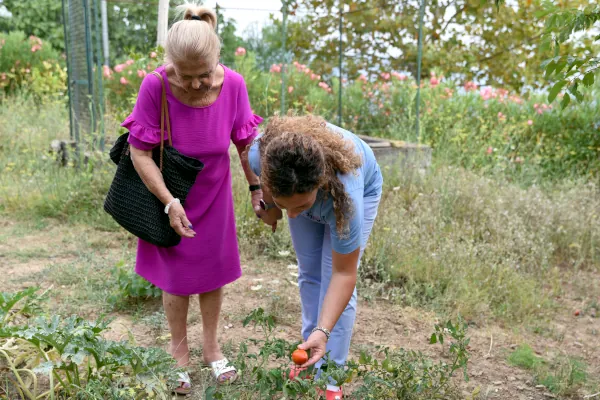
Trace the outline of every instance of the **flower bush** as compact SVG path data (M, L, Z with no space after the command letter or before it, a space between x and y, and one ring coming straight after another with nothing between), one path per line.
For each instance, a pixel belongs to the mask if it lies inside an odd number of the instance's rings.
M457 82L445 78L442 71L434 70L421 83L420 131L418 138L415 131L416 118L414 102L417 86L414 78L400 71L383 72L376 76L360 75L354 79L343 80L342 126L356 133L428 144L447 161L469 168L559 178L572 175L597 177L600 167L600 112L593 102L584 103L563 111L544 101L544 94L533 94L523 97L502 88L481 87L473 81ZM273 64L268 71L258 68L253 54L241 46L235 50L235 64L228 66L244 76L254 112L266 117L280 111L283 83L286 109L299 113L313 113L321 115L332 122L338 123L338 101L340 82L336 77L324 76L297 61L288 64ZM38 38L13 33L0 36L0 86L9 94L24 87L39 97L65 93L66 72L57 61L58 54ZM131 112L142 80L163 61L162 51L154 51L148 54L136 54L111 68L104 66L102 71L107 107L112 118L121 121ZM598 91L598 84L592 91Z

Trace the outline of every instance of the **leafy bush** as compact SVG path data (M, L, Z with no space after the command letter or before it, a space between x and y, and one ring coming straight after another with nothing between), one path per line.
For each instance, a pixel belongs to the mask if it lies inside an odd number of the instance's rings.
M0 87L7 94L14 94L17 90L30 88L39 100L42 96L54 94L64 94L66 87L66 71L60 63L58 54L49 43L44 43L41 39L34 36L27 37L23 32L12 32L7 34L0 33Z
M448 321L444 326L436 325L431 338L431 344L452 341L445 350L444 359L437 362L418 352L401 349L393 350L379 346L374 356L363 350L359 360L350 360L344 368L339 367L330 361L322 367L323 371L315 382L309 378L315 372L312 368L301 373L298 379L288 380L290 369L290 356L298 344L274 337L275 327L275 317L258 308L252 311L244 320L244 326L251 324L263 333L263 339L248 339L240 344L237 358L232 362L238 370L239 375L238 384L231 386L209 387L205 393L207 399L252 398L271 398L282 393L288 398L311 399L317 397L317 389L325 390L327 383L332 381L347 388L345 396L350 399L389 399L394 398L411 400L424 399L441 399L456 398L451 383L451 379L457 371L463 370L464 379L468 380L466 370L469 355L467 349L469 341L466 335L467 326L460 318L456 324Z
M101 334L108 329L110 321L101 318L92 322L76 316L65 318L55 315L51 317L43 316L39 305L42 296L37 295L38 289L32 288L15 293L0 293L0 362L3 367L3 391L9 395L30 399L79 398L84 399L106 398L108 394L120 399L138 399L144 397L170 398L170 384L176 381L178 371L171 356L161 349L138 347L127 341L116 342L104 339Z
M112 269L111 273L116 279L116 286L115 293L109 297L109 302L116 306L123 302L132 301L143 300L151 298L160 298L162 295L162 291L140 276L136 274L131 266L128 266L122 261Z

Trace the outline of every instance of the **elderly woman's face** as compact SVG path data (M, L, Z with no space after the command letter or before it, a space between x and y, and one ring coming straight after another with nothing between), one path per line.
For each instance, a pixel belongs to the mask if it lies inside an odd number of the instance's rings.
M218 61L212 60L204 60L190 61L183 61L173 62L174 69L180 81L182 88L187 91L206 91L212 87L216 69L218 65Z

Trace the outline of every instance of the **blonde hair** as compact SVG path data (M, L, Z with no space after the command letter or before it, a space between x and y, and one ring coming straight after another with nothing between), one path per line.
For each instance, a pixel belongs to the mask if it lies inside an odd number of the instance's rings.
M217 20L217 16L215 12L208 8L191 3L186 3L177 7L181 20L172 25L168 32L166 42L165 49L166 61L169 63L176 63L180 61L204 59L209 59L214 58L216 63L220 53L220 39L216 32Z

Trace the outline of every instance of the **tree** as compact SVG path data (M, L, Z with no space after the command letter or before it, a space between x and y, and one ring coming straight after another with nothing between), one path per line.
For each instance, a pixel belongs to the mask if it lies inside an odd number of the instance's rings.
M274 64L282 62L285 56L282 52L282 37L281 22L272 18L272 23L268 24L259 30L256 25L249 27L245 32L244 46L255 55L256 61L256 66L260 69L266 71Z
M133 53L147 53L156 47L156 37L158 8L144 3L131 2L115 3L109 2L107 11L110 47L111 65ZM5 6L12 15L11 17L0 17L0 31L8 32L15 31L23 31L27 36L33 35L51 43L54 48L64 51L64 33L62 9L62 2L58 0L1 0L0 4ZM224 57L232 57L236 47L242 44L242 40L235 35L235 20L221 18L219 22L219 32L223 40ZM169 20L171 24L175 19L175 11L173 6L170 10ZM93 35L101 33L95 31L95 24L92 28ZM95 10L90 10L90 14L95 15Z
M575 97L578 101L582 101L584 97L580 90L581 86L590 86L594 84L596 76L600 70L600 57L597 52L587 52L579 57L571 53L565 48L565 43L572 38L574 34L590 32L594 27L598 27L600 20L600 5L590 6L582 9L566 8L554 5L548 0L544 4L544 9L540 16L546 19L544 44L546 47L555 46L556 56L545 61L542 66L545 67L545 71L548 78L554 79L555 83L549 92L548 99L551 103L562 91L563 97L561 104L564 109L571 101L571 96ZM597 31L592 41L600 43L600 35Z
M22 31L28 36L33 35L51 43L55 49L64 50L64 31L62 23L62 8L61 1L55 0L1 0L0 4L5 6L12 16L8 16L0 17L0 31L8 33L14 31Z
M224 18L222 15L218 15L219 21L217 32L221 38L222 45L221 52L221 62L230 66L234 64L235 60L235 52L238 47L244 47L244 41L236 35L236 20Z
M427 74L434 67L461 79L496 85L506 85L518 90L528 87L542 86L545 82L539 79L539 64L551 55L550 50L540 48L540 39L545 24L534 16L542 0L518 0L517 6L497 7L494 3L483 0L428 0L423 35L423 75ZM289 44L296 57L311 64L312 69L323 72L332 72L338 64L338 30L340 7L343 11L344 72L350 76L355 76L362 71L368 71L373 74L391 70L406 70L416 75L419 3L415 0L296 0L291 6L292 11L305 16L289 24ZM571 53L580 54L589 49L590 42L564 43ZM562 0L572 6L591 3L595 0Z

